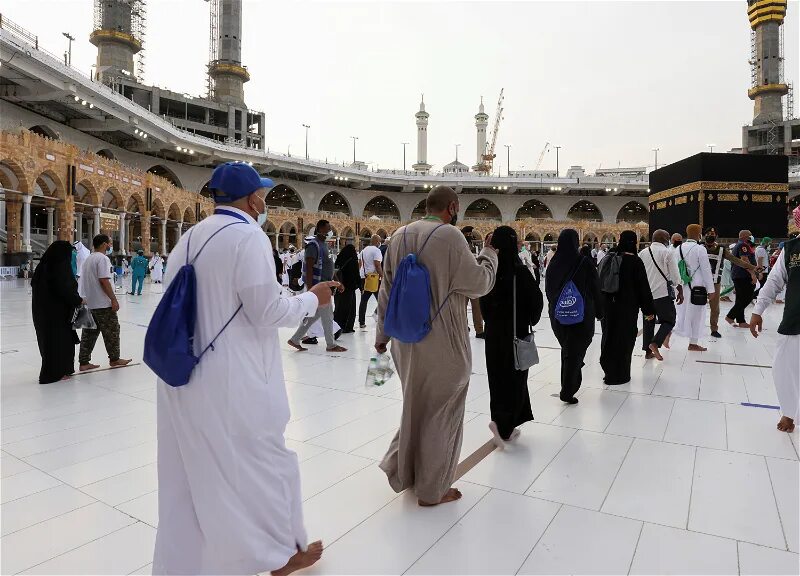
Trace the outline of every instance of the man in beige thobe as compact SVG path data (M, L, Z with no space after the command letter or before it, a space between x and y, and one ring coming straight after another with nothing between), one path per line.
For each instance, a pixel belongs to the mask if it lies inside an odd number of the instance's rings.
M387 475L391 486L397 493L413 486L420 505L433 505L457 500L462 494L452 486L461 446L466 396L471 372L471 354L465 310L468 299L475 299L488 293L493 287L497 265L497 255L489 242L477 258L472 254L462 233L454 227L459 208L458 196L450 187L438 186L431 191L426 201L426 218L398 230L393 236L384 260L384 281L379 292L378 323L375 348L379 352L385 352L389 338L384 332L384 318L389 300L394 274L402 259L411 252L418 254L418 261L430 273L432 329L421 342L411 344L393 340L391 346L392 356L403 387L403 410L400 426L380 466ZM427 244L420 254L420 249L427 239Z

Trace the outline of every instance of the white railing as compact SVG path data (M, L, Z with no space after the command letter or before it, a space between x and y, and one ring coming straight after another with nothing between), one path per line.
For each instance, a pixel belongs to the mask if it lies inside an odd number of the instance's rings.
M15 278L19 275L19 266L5 266L0 268L0 275L4 280L8 277Z

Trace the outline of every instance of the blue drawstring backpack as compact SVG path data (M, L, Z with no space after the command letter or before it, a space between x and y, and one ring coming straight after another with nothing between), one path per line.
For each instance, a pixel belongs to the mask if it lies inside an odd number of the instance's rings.
M150 321L145 339L143 359L146 365L152 369L158 377L172 387L178 387L187 384L194 368L208 349L213 349L213 344L242 308L241 304L228 321L198 356L194 355L193 343L197 316L195 262L207 244L220 232L229 226L248 222L244 218L231 212L224 213L238 218L243 222L233 222L222 227L211 235L201 247L197 254L189 262L191 230L187 239L186 262L177 273L164 294Z
M427 243L436 231L445 224L440 224L427 237L417 253L408 253L400 263L394 275L384 322L384 332L389 336L405 343L416 343L424 339L430 331L432 324L443 308L449 298L448 296L431 319L430 313L431 303L431 292L429 272L425 266L419 263L418 259ZM403 252L405 252L405 237L408 229L407 225L403 234Z
M584 300L573 281L574 276L583 263L584 258L582 258L569 278L563 286L554 308L554 318L562 325L573 325L581 323L584 318Z

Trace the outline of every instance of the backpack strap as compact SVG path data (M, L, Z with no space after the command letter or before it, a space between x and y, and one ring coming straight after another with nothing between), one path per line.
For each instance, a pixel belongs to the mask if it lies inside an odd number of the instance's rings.
M585 259L582 255L581 258L573 271L570 276L566 278L561 287L559 291L559 295L561 294L568 283L573 280L574 277L578 270L579 270Z
M214 350L213 344L217 339L233 320L236 316L241 310L244 304L240 304L234 313L229 320L228 320L211 341L197 357L199 363L200 358L210 349Z
M220 232L225 229L233 225L244 223L248 222L244 220L240 222L233 222L225 225L220 228L211 235L203 244L197 254L191 259L191 263L189 259L191 236L192 231L190 231L188 236L187 243L186 264L193 264L199 256L205 247L211 240L215 236Z

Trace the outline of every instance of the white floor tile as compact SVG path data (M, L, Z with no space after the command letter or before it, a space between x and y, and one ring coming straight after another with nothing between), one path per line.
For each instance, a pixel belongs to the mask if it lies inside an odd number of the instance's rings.
M157 472L157 464L153 463L82 487L80 490L112 506L124 503L154 491L158 489Z
M599 510L626 454L633 439L585 431L578 431L526 492L527 495L590 509Z
M156 442L150 442L92 459L52 471L53 476L75 487L81 487L146 465L156 461Z
M400 496L390 488L385 473L375 464L355 473L327 489L306 500L303 507L306 529L311 540L321 539L327 547L332 543L393 500Z
M645 523L636 551L630 573L637 575L714 574L725 575L736 574L738 570L736 541L688 531Z
M665 373L661 374L652 391L653 395L681 398L697 399L699 392L701 375L686 373L675 374L674 372Z
M726 429L725 405L721 403L680 399L676 399L671 417L663 441L720 449L727 448Z
M61 515L76 509L92 504L95 500L89 496L71 487L64 485L60 485L4 504L2 508L2 536L6 535Z
M569 574L573 575L592 574L627 574L642 526L640 522L567 506L563 506L517 574Z
M406 574L514 574L520 567L559 509L561 505L495 490L489 493L416 562ZM502 524L498 526L498 519L502 519Z
M132 517L145 523L154 528L158 527L158 492L154 491L119 505L116 508Z
M744 380L749 402L759 404L778 406L779 404L772 378L767 379L753 378L745 378Z
M752 455L697 448L691 507L688 528L691 530L779 548L786 546L764 457Z
M685 529L687 523L694 462L694 447L636 439L619 471L601 511L617 515Z
M462 492L464 496L456 502L430 508L418 506L416 497L409 490L344 536L327 549L321 561L305 573L310 574L402 574L410 567L487 493L489 489L459 481L456 485Z
M323 434L375 411L397 403L397 400L370 396L363 396L304 418L289 423L285 433L286 437L294 440L305 441Z
M374 464L374 461L356 456L329 451L300 463L300 470L303 499L306 500L362 469Z
M25 462L9 454L0 457L0 476L3 478L9 477L26 471L31 470L31 466Z
M550 425L533 423L527 423L521 429L521 437L507 445L504 451L496 450L480 462L464 476L464 480L487 486L521 494L525 492L539 475L576 432L573 429Z
M128 574L152 559L156 532L154 528L145 524L138 522L56 557L23 573L26 574L54 574L87 575Z
M756 575L771 576L781 575L794 576L800 573L800 558L797 553L788 552L751 544L744 542L738 542L740 574L744 576Z
M560 415L553 420L552 424L560 426L603 432L617 413L628 396L628 393L599 389L585 389L579 397L579 404L567 405Z
M674 399L665 397L647 396L632 394L627 399L605 431L610 434L616 434L656 440L662 440L674 405Z
M800 464L796 462L771 458L766 459L782 525L789 550L797 553L800 542L800 530L798 526L798 517L800 513L800 485L799 470Z
M130 573L132 575L152 576L152 563L150 563Z
M350 452L382 435L396 430L401 419L402 409L402 403L397 403L388 407L374 412L357 420L348 423L338 428L309 440L309 443L342 452Z
M13 533L2 538L2 574L16 574L127 526L134 523L134 519L102 503L95 503Z
M699 393L699 399L720 402L738 404L742 402L748 402L748 396L742 378L735 375L729 375L725 376L719 375L703 374L701 377L701 383Z
M780 418L780 413L776 410L745 406L727 405L726 410L728 445L729 450L789 459L797 459L797 455L787 434L777 431L776 426L777 422Z
M298 460L300 462L307 460L324 452L328 450L327 449L307 443L286 439L285 442L286 446L297 454Z
M62 484L59 480L41 471L34 469L30 470L4 478L0 482L0 494L3 504Z

